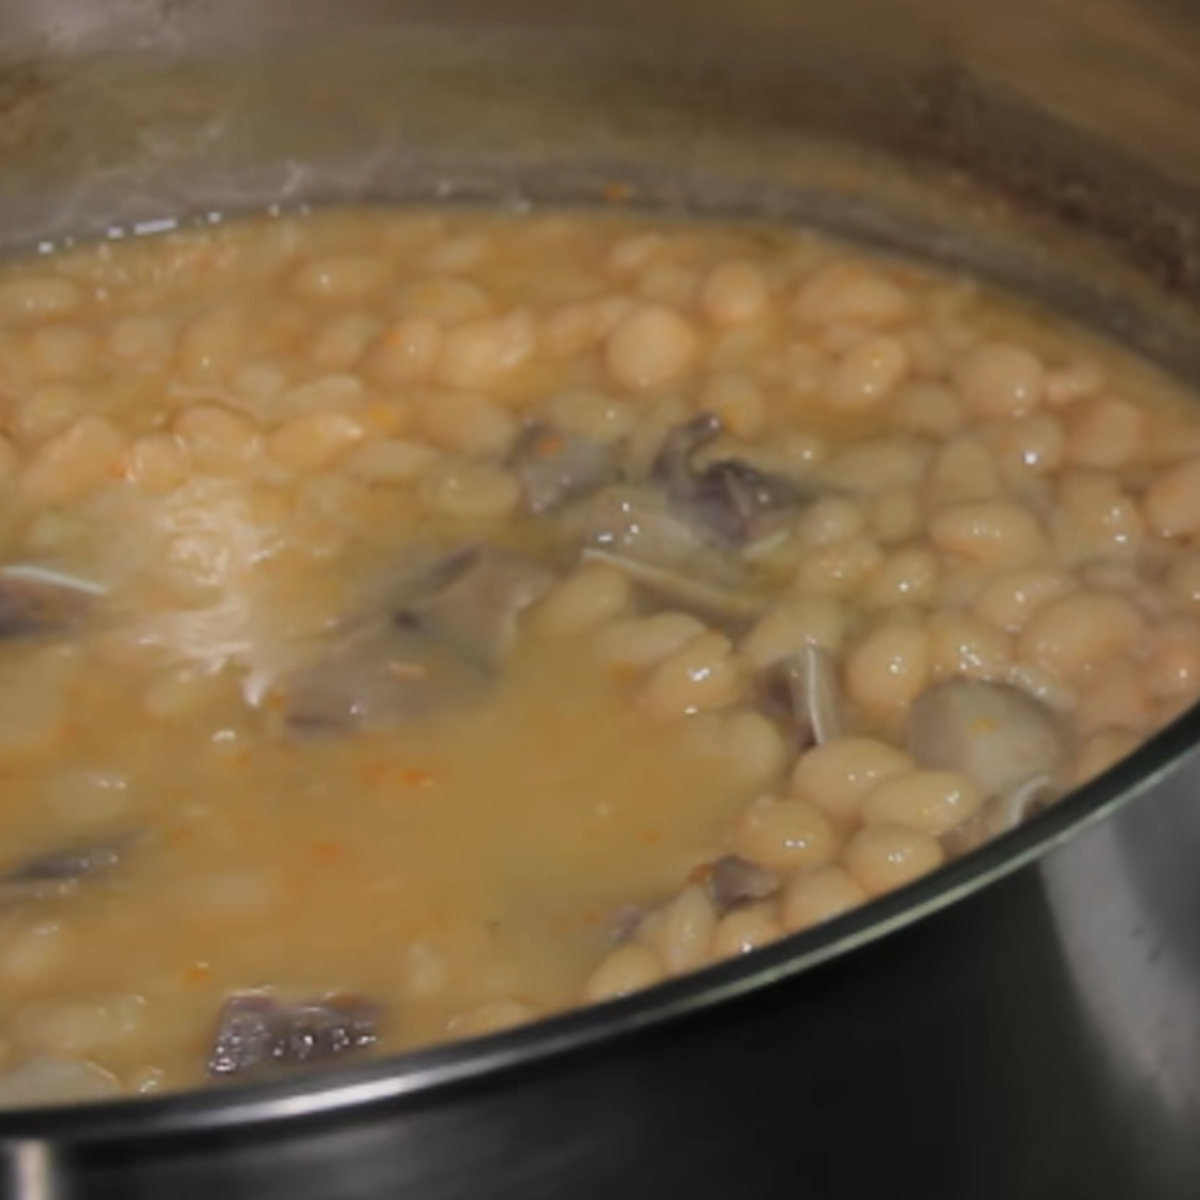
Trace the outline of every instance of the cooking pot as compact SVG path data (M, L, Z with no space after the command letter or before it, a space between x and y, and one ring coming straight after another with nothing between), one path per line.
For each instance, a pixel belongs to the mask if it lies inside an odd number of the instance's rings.
M182 220L218 221L231 212L342 201L579 202L796 220L980 274L1082 320L1199 385L1200 11L1183 0L384 0L0 0L0 241L6 251L48 249L81 238L125 238ZM1114 770L1028 825L917 884L768 949L624 1000L487 1039L293 1081L112 1104L6 1114L0 1120L0 1193L23 1200L240 1198L459 1200L627 1197L981 1200L1169 1200L1200 1195L1200 805L1199 714L1191 712Z

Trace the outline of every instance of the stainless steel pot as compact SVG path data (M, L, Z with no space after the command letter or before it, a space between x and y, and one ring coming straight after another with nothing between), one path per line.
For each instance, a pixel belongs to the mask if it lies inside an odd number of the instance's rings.
M1195 303L1200 275L1200 12L1181 0L674 0L245 0L0 0L0 242L8 251L85 236L126 236L172 217L339 200L590 201L618 179L635 205L801 219L988 275L1115 335L1200 385ZM888 1196L934 1200L1169 1200L1200 1195L1200 894L1199 714L1193 712L1116 770L1036 822L933 877L804 936L642 996L476 1043L285 1084L98 1107L7 1115L0 1119L0 1193L25 1200L437 1198L796 1197L819 1200Z

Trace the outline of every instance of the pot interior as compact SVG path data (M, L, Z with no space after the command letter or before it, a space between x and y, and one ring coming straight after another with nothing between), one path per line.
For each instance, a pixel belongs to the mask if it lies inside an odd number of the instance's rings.
M239 214L346 204L425 203L498 206L568 205L796 223L970 273L1054 309L1147 357L1188 383L1200 382L1200 341L1194 337L1200 264L1194 197L1200 163L1180 152L1200 123L1200 88L1189 69L1193 21L1167 5L1014 3L998 16L989 5L859 0L794 12L784 3L661 5L651 21L636 5L510 5L501 24L487 6L355 3L258 4L248 24L237 4L123 4L98 15L81 6L51 5L0 14L0 173L0 251L13 255L221 221Z

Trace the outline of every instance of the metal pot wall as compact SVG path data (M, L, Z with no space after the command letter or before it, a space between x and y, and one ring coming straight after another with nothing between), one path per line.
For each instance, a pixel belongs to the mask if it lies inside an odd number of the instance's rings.
M1194 301L1200 268L1196 191L1200 186L1200 13L1176 0L829 0L659 0L655 3L449 0L112 0L0 0L0 243L9 251L86 236L127 236L167 217L340 200L590 201L618 179L634 204L717 214L752 213L801 220L976 271L1081 318L1200 384ZM1032 824L911 888L768 950L637 997L499 1037L284 1085L8 1116L0 1120L0 1194L31 1200L430 1198L737 1197L1164 1200L1200 1195L1200 968L1196 714L1190 714L1107 776Z

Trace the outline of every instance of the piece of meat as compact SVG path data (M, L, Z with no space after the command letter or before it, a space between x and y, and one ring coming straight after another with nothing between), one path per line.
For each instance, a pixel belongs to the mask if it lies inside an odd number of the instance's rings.
M709 896L718 915L724 915L736 909L774 896L781 888L782 882L779 876L765 867L736 855L727 855L713 862L707 869L705 882Z
M0 898L36 897L66 890L111 874L120 866L135 839L130 835L121 838L63 847L26 859L0 873Z
M527 428L514 449L510 464L522 486L527 506L535 514L549 513L616 480L619 474L615 455L611 447L580 435L563 433L536 422Z
M417 721L470 705L487 692L517 637L520 614L544 594L554 577L548 570L525 556L494 548L467 547L442 556L414 572L388 592L385 611L364 620L335 639L325 652L281 678L269 707L288 732L301 736L340 736L357 730Z
M583 561L601 563L619 570L646 592L673 608L691 613L703 619L724 627L752 622L762 617L771 603L769 598L745 584L739 587L705 579L698 574L690 574L682 570L660 567L633 557L596 549L585 549L581 557Z
M401 587L390 618L394 627L426 637L455 650L467 661L488 669L501 664L516 640L520 615L545 594L554 580L553 573L530 557L500 548L471 546L453 551Z
M713 414L703 413L673 430L668 436L651 471L651 478L662 487L673 509L729 546L740 547L752 544L785 527L801 509L817 498L812 491L793 480L765 472L737 458L718 459L702 466L697 463L698 453L724 433L721 421Z
M650 486L619 483L605 487L562 510L555 518L558 531L568 546L597 549L627 556L667 569L696 562L723 550L715 541L708 530L694 523L688 516L673 509L662 492Z
M231 1078L270 1070L311 1065L369 1048L377 1040L382 1008L360 997L341 994L299 1003L287 1003L264 992L238 993L227 999L218 1016L217 1025L207 1061L207 1071L211 1078Z
M289 733L304 737L342 736L353 731L425 720L472 704L485 693L491 681L489 673L457 652L418 632L384 623L350 637L306 667L291 672L279 684L278 703L272 705L272 713L280 717Z
M764 679L767 707L787 729L796 748L801 750L828 742L840 736L843 726L843 706L836 665L824 648L806 644L799 652L780 661L767 671Z
M90 613L102 591L100 587L42 568L15 565L0 569L0 641L29 640L60 636L71 631Z
M993 797L1006 796L1028 781L1043 776L1054 777L1068 758L1065 728L1055 713L1039 699L1012 684L957 677L933 686L913 701L907 717L907 749L923 767L961 771L975 779Z

